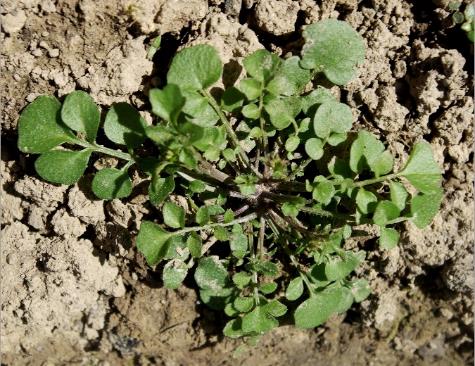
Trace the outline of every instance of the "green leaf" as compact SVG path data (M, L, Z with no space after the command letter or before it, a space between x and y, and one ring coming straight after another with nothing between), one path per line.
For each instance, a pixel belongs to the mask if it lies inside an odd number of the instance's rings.
M311 81L311 75L310 71L300 67L300 58L297 56L292 56L282 62L274 77L267 86L268 91L275 95L281 95L290 96L296 94L306 86Z
M272 300L263 306L263 310L269 314L274 317L280 317L284 315L287 311L287 307L283 304L277 300Z
M214 230L214 235L217 240L222 241L228 241L229 239L229 234L228 230L224 227L215 227Z
M64 101L61 111L61 117L64 123L73 130L76 131L85 133L88 141L93 142L96 137L100 122L100 112L92 97L84 91L73 91L72 93L68 94Z
M145 132L146 136L157 144L160 145L168 145L169 141L173 139L174 139L174 135L171 130L167 127L162 125L157 125L155 126L149 126L145 128Z
M142 144L146 137L145 134L145 122L137 110L127 103L120 102L112 105L107 114L104 123L104 131L108 139L115 143L125 145L130 148L135 148Z
M305 114L308 114L309 110L313 107L327 102L338 102L331 92L327 89L321 86L316 86L318 87L305 96L301 97L302 105L302 109Z
M101 199L105 199L124 198L129 196L132 192L132 182L127 172L114 168L104 168L96 173L92 182L92 190L97 197Z
M179 156L179 161L184 164L187 168L192 169L196 168L197 164L197 162L195 158L195 155L192 150L186 147L180 151Z
M248 248L248 241L247 237L243 232L242 227L237 224L233 226L232 233L231 237L229 241L231 250L234 256L238 258L244 258Z
M280 66L281 62L280 58L276 55L264 49L256 51L250 55L243 59L243 65L246 70L247 74L261 82L266 82L272 77L279 66Z
M333 281L339 280L343 279L348 276L351 272L355 270L358 266L364 259L364 253L363 251L356 253L346 251L343 255L343 257L337 256L331 257L325 265L325 275L328 280Z
M305 40L305 44L302 50L302 56L301 67L308 69L316 69L323 72L330 81L338 85L344 85L355 76L355 70L357 65L363 63L365 55L365 45L362 37L346 22L333 19L327 19L308 26L304 29L303 36Z
M300 277L296 277L289 282L285 295L287 299L291 301L295 301L296 300L302 296L304 290L303 279Z
M287 139L285 144L285 148L288 152L292 152L295 151L298 147L300 143L300 140L298 136L294 135L292 135Z
M278 321L264 310L262 306L256 306L253 311L245 315L242 319L242 330L246 333L252 333L263 334L269 331L278 326Z
M217 310L223 310L228 302L229 304L229 298L233 293L233 288L215 288L211 289L200 289L200 298L202 302L212 309Z
M207 207L205 206L201 206L197 211L195 215L195 220L198 225L204 225L209 222L210 218L210 215Z
M232 317L236 317L238 314L239 316L239 311L236 309L235 309L233 304L231 303L227 303L224 308L224 312L227 316Z
M373 212L374 212L378 199L375 194L362 188L360 188L356 196L356 203L358 208L363 214L367 214Z
M263 283L263 284L259 286L259 290L264 294L270 294L277 290L278 285L274 282L270 282L268 283Z
M232 338L239 338L245 335L245 334L242 330L242 320L241 318L237 318L229 321L225 326L223 330L223 334L227 337Z
M385 149L384 146L374 135L367 131L359 131L357 139L353 143L350 150L350 167L353 172L358 173L362 171L367 167L372 167L374 172L375 163L383 153Z
M273 126L279 130L285 129L295 120L295 116L299 113L301 108L299 99L295 97L289 97L287 98L281 98L283 99L274 98L264 104L264 108L269 115L270 120Z
M380 233L379 244L382 249L388 250L392 249L396 247L399 241L399 236L400 236L398 231L392 228L381 227L380 229Z
M182 94L178 86L174 84L167 84L162 90L158 89L154 89L150 90L149 94L149 98L152 106L152 112L166 121L172 122L176 122L179 114L181 111L185 103L185 99Z
M421 229L429 225L439 210L441 202L443 197L443 193L440 188L439 191L435 193L429 194L419 194L413 197L411 201L411 213L412 217L411 221L419 228Z
M334 313L341 301L341 293L332 291L324 291L314 294L312 294L310 298L300 304L295 311L294 314L295 325L300 328L314 328L322 324Z
M371 292L371 289L369 285L367 280L363 279L357 279L351 283L351 290L355 301L359 303L367 298Z
M400 213L399 209L393 202L385 200L386 201L380 201L377 205L373 217L373 222L380 226L385 226L389 222L399 217Z
M138 235L136 239L136 244L138 249L144 256L150 266L156 265L166 255L168 248L167 242L172 234L162 229L161 227L154 223L149 221L142 221Z
M317 183L314 189L313 188L313 193L312 195L315 200L323 204L324 205L328 205L330 202L336 191L334 186L331 182L327 181L323 181L318 183Z
M168 226L174 228L183 228L185 223L185 212L183 208L171 202L166 202L163 207L162 214L163 212L164 223Z
M208 257L204 257L199 260L198 265L195 271L194 277L196 282L201 289L217 291L227 286L228 280L228 273L222 262L220 261L218 256L210 256Z
M392 181L391 180L389 184L390 190L390 197L392 202L402 211L406 206L406 202L408 195L408 193L402 184L398 182Z
M192 257L196 258L200 258L202 255L202 240L200 236L195 232L191 232L187 239L186 244L187 242L187 247Z
M301 206L296 204L292 202L287 202L283 203L281 208L282 212L285 216L296 217L298 214Z
M215 125L219 119L219 117L216 112L209 103L207 99L197 92L188 90L182 90L182 93L185 97L186 101L183 107L183 113L185 113L186 119L196 125L206 128L211 127Z
M158 206L166 200L170 194L174 191L175 187L175 182L173 176L169 176L165 178L162 178L154 173L153 174L151 183L149 187L149 198L153 205Z
M164 259L175 259L186 260L188 256L188 251L184 250L187 246L183 236L172 233L176 235L171 236L167 243L167 250L165 254Z
M317 110L313 119L314 125L314 130L317 136L323 139L328 138L331 132L340 133L345 133L351 129L353 120L353 116L350 107L345 104L337 102L327 102L320 105Z
M223 219L224 223L228 223L234 220L235 216L233 211L231 209L227 209L224 214L224 215Z
M255 104L247 104L242 108L241 112L244 117L254 120L258 119L260 116L260 112L259 107Z
M18 124L18 146L21 151L27 153L42 153L48 151L57 146L65 142L72 140L72 132L61 122L60 117L61 104L56 98L48 96L39 96L23 110L20 116Z
M42 178L49 182L70 185L78 181L84 174L92 151L87 149L86 149L81 151L55 150L46 152L39 156L35 163L35 169Z
M239 90L234 86L225 90L221 98L221 106L224 111L229 112L234 112L242 106L245 99L245 95Z
M391 172L393 168L394 159L391 153L387 150L380 155L375 159L370 161L370 167L373 172L374 172L376 177L379 177L383 175L387 174Z
M332 146L336 146L343 142L347 139L347 134L345 133L333 133L328 137L327 142L328 144Z
M241 80L238 87L241 92L245 95L248 100L253 100L259 98L259 97L262 93L262 83L259 81L255 79L251 78L246 78Z
M318 160L322 157L324 152L323 147L323 143L320 139L316 138L311 138L306 141L305 146L305 150L309 157L314 160Z
M206 45L196 45L182 50L177 53L173 59L167 75L167 80L168 84L177 84L181 89L200 90L206 89L215 83L220 79L222 72L222 63L216 51L212 46Z
M441 181L441 172L439 166L434 160L431 148L429 143L425 141L421 141L415 145L410 155L407 163L403 170L399 174L409 180L412 185L421 192L427 194L436 193L440 191Z
M196 193L201 193L205 191L206 189L206 184L202 181L198 180L194 180L189 183L189 188L191 192Z
M242 313L244 313L248 312L253 308L254 304L254 298L252 297L238 297L234 300L233 304L235 309Z
M278 266L274 263L266 261L264 262L258 262L253 265L255 271L262 274L267 276L274 277L278 276L279 272Z
M236 285L237 287L241 289L247 286L250 283L252 276L245 272L239 272L235 274L234 274L232 278L232 280Z
M188 267L183 261L179 260L170 260L164 267L162 275L162 279L165 287L171 289L175 289L179 288L186 276L188 271Z

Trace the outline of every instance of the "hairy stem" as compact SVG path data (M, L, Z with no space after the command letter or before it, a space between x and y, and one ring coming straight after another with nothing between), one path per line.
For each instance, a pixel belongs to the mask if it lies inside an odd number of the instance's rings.
M377 183L382 182L393 179L398 177L399 175L398 173L394 173L392 174L391 174L376 178L364 180L362 181L358 181L353 184L354 187L361 187Z
M114 150L95 143L91 143L79 139L75 139L71 142L80 146L91 149L96 152L98 152L114 157L124 160L132 162L134 161L134 158L130 154L122 152L123 151Z
M230 123L213 97L207 90L202 90L202 94L207 98L208 102L218 115L221 121L225 127L234 145L238 150L239 155L244 162L245 166L250 167L249 159L246 153L240 144L240 142L235 132L232 128Z
M214 223L201 226L189 227L181 229L171 233L171 234L176 235L181 235L186 233L191 232L201 231L216 227L225 227L243 223L248 222L258 217L256 213L252 213L245 216L239 218L227 223Z

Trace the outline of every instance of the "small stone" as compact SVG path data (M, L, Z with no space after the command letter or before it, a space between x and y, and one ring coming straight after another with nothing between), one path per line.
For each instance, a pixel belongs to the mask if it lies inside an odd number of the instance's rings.
M41 49L37 48L35 49L30 53L34 56L37 57L41 57L43 55L43 51L42 53Z
M23 10L19 10L14 13L4 15L0 17L1 24L3 29L6 33L11 34L18 32L24 27L26 20L26 15L24 11Z
M21 79L20 75L19 75L15 73L13 76L14 80L16 81L20 81Z
M40 47L47 50L49 49L49 45L44 41L40 41L39 43L39 47Z
M54 58L58 57L60 53L59 49L58 49L54 48L56 49L51 49L48 51L48 55L52 58Z
M44 37L48 37L49 36L49 32L47 31L45 31L41 33L41 36Z
M29 102L33 102L35 99L37 95L36 93L31 93L27 95L26 100Z

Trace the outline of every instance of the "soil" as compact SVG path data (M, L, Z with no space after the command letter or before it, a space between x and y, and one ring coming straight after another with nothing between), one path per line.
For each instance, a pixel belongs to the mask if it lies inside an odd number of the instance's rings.
M188 0L3 0L0 6L1 76L0 83L2 142L2 208L1 365L316 365L467 365L473 363L473 298L474 282L472 246L474 240L473 193L473 48L461 30L451 25L447 1L424 2L401 0ZM366 128L381 136L400 161L405 159L413 142L423 137L430 142L443 169L445 197L440 211L430 228L422 231L407 223L398 249L381 253L371 241L369 261L358 273L369 279L374 293L364 302L312 332L283 325L261 340L257 347L234 352L240 344L219 335L226 319L199 304L196 291L187 286L173 292L162 287L159 271L149 269L134 247L134 237L141 218L151 213L140 190L127 200L107 202L95 200L88 188L89 175L72 187L50 185L36 178L33 167L34 157L21 154L16 147L16 124L22 108L40 94L52 94L61 97L75 89L87 90L104 109L114 102L126 101L135 105L147 119L147 90L162 83L171 57L178 48L197 43L207 43L217 47L226 66L224 85L232 83L243 73L239 61L250 52L263 47L283 55L298 51L301 27L329 16L348 21L364 38L367 45L366 61L357 78L341 90L341 99L350 105L357 119L356 128ZM152 38L162 33L162 47L151 62L145 57Z

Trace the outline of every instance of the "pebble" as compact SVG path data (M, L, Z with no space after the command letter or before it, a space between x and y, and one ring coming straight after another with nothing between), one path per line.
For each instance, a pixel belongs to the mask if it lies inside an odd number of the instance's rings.
M48 55L52 58L55 58L59 56L60 52L59 49L51 49L48 51Z
M31 93L27 95L26 99L29 103L30 102L34 101L37 95L36 93Z
M18 32L23 28L26 22L27 17L25 11L19 10L14 13L4 15L0 17L1 25L3 29L6 33L11 34Z
M20 81L21 79L20 75L16 73L13 75L13 77L15 81Z
M49 49L49 45L44 41L40 41L39 43L39 47L40 47L47 50Z
M43 51L42 53L41 49L37 48L35 49L30 53L34 56L37 57L41 57L43 55Z

